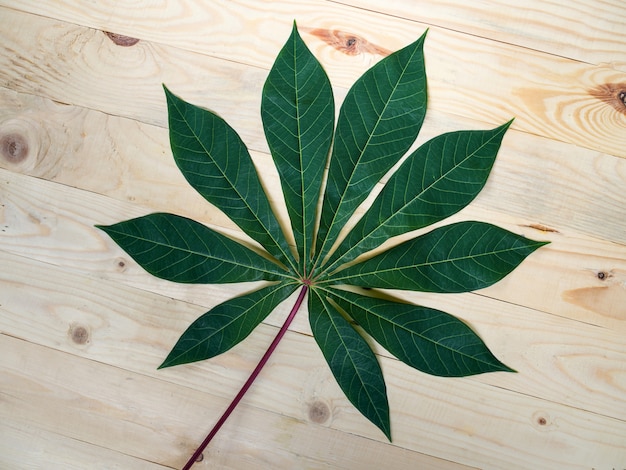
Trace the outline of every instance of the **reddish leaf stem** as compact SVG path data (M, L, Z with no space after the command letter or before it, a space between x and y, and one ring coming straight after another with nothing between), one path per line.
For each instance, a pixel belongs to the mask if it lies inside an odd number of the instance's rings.
M189 470L201 455L204 450L222 426L248 390L263 368L274 351L290 325L302 303L308 290L308 285L304 284L290 313L276 336L252 373L213 428L185 465L182 470Z

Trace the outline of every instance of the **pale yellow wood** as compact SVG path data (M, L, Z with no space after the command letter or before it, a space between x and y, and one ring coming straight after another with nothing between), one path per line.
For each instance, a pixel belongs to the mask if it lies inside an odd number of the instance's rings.
M186 182L176 167L170 150L167 129L74 106L61 105L48 100L0 88L0 136L12 134L21 137L29 148L16 160L0 154L0 167L88 190L147 207L155 211L168 211L202 220L208 223L234 228L227 218L213 210ZM626 161L593 151L511 130L507 134L487 186L474 203L475 207L514 214L534 224L543 225L559 231L574 231L626 244L623 220L615 215L626 213L626 200L622 190L626 185ZM485 128L469 120L451 116L430 117L419 136L419 143L451 129ZM285 214L278 177L270 157L262 152L251 152L276 206L280 208L284 220Z
M189 322L219 302L251 289L253 285L183 286L150 277L93 225L110 223L158 210L187 215L243 240L242 233L191 189L176 169L168 145L163 81L187 100L219 112L241 134L284 221L285 212L259 118L260 91L267 72L296 19L304 39L329 72L338 104L356 78L384 55L407 44L429 27L426 50L430 110L418 142L448 130L488 128L515 117L487 186L472 205L450 220L483 219L535 239L551 240L505 280L481 292L456 295L392 294L407 300L447 311L469 322L501 360L518 370L518 374L492 374L452 380L430 377L404 366L375 344L386 377L392 413L393 445L355 410L336 385L311 335L305 311L300 313L253 389L214 441L199 469L406 469L618 469L626 463L626 220L626 109L619 97L626 87L626 4L618 0L525 3L388 0L225 1L98 2L0 0L0 423L0 468L180 468L240 387L285 319L293 299L280 306L247 340L224 355L202 363L157 371L157 367ZM131 37L106 36L105 30Z
M231 352L205 363L158 371L154 369L179 329L197 309L153 294L138 292L107 282L84 282L76 289L78 275L11 255L3 255L3 264L12 275L3 275L2 331L17 339L3 337L2 351L4 414L17 412L25 422L40 424L45 431L60 433L139 457L171 465L191 444L172 439L173 435L193 439L194 431L205 420L216 419L277 329L264 325ZM384 356L381 361L388 384L396 446L483 468L547 468L555 462L575 468L612 464L626 457L626 449L621 447L626 421L601 415L597 407L607 406L606 412L615 415L623 398L624 384L619 383L625 353L621 335L611 335L592 327L570 322L570 331L544 315L519 311L519 315L508 315L505 322L492 313L478 312L472 320L496 351L514 342L514 351L525 351L527 364L512 362L520 374L500 374L457 380L452 388L447 379L424 376ZM341 395L312 339L290 332L244 402L288 417L289 427L261 417L244 406L221 439L270 440L266 445L256 442L267 460L287 458L295 439L297 423L325 415L324 426L382 442L385 438L365 421ZM303 429L309 442L326 438L323 429ZM385 455L390 468L400 468L413 458L400 450L397 465ZM329 462L325 447L320 444L317 460ZM576 397L594 399L583 410ZM355 448L347 441L346 467ZM373 440L366 447L379 454ZM572 402L575 406L556 404L556 400ZM522 394L509 390L526 386ZM594 453L584 447L593 442ZM590 380L581 376L587 368ZM554 366L545 368L548 357ZM175 316L165 313L176 308Z
M244 38L248 33L264 37L269 30L265 23L290 15L296 20L313 18L319 21L322 15L334 23L347 17L360 31L369 32L361 23L384 17L371 12L379 12L396 17L386 24L399 23L402 18L425 24L538 50L588 63L604 64L626 72L626 52L623 47L626 37L626 5L620 0L576 0L568 2L531 0L522 5L494 0L461 3L452 1L414 0L390 0L382 2L377 0L300 1L295 11L288 2L271 0L215 0L211 2L171 1L148 7L142 3L126 4L122 8L113 0L99 0L87 10L68 0L58 0L53 3L34 0L1 0L0 5L95 28L174 45L184 48L224 56L245 54L254 59ZM191 37L191 32L207 28L209 24L212 34ZM356 43L346 50L359 51L368 48ZM379 19L381 30L388 34L392 29L384 26L386 21ZM168 28L159 28L154 26L166 22Z
M226 399L88 360L0 334L0 362L4 371L0 378L2 403L0 414L3 422L19 414L22 429L8 430L12 440L22 439L21 451L25 453L26 462L9 468L33 468L28 458L30 452L37 453L38 441L23 441L24 428L30 427L43 436L61 434L59 440L84 442L86 447L101 447L111 453L127 454L126 466L114 467L119 458L97 462L74 461L74 468L88 469L95 468L180 468L194 449L195 442L228 403ZM265 411L242 404L222 433L216 437L214 446L194 469L249 469L272 470L278 468L324 469L328 468L349 470L368 466L403 469L415 465L425 469L466 470L470 467L340 432L331 428ZM86 451L70 447L55 449L47 446L52 463L84 458ZM107 458L104 450L99 457Z
M417 0L339 0L338 3L414 20L419 22L529 48L589 63L605 65L626 72L626 51L623 46L626 41L626 3L620 0L605 1L577 0L567 2L555 1L530 0L523 3L486 0L479 2L468 2Z
M0 425L0 467L4 469L88 470L122 470L126 469L141 470L163 470L171 468L141 459L131 457L107 448L85 442L79 437L74 439L52 432L45 431L36 426L26 424L12 413L8 415L3 415Z
M266 150L257 114L260 92L267 71L238 63L251 61L234 53L225 61L155 43L140 42L131 47L118 47L100 31L17 12L4 8L1 13L7 19L1 31L0 77L10 88L149 122L164 124L164 101L158 92L163 81L188 100L215 110L235 126L255 149ZM426 49L428 64L430 102L442 113L459 115L492 124L505 122L516 116L515 127L524 131L622 157L626 156L625 105L619 97L626 81L626 73L476 37L433 27L429 33ZM417 38L426 28L396 18L350 9L351 13L362 15L361 27L369 42L393 51ZM350 57L309 33L307 41L328 71L334 86L346 88L370 65L381 57L375 54ZM293 14L276 8L276 12L261 30L272 30L272 35L255 35L257 28L251 28L246 40L248 54L259 57L255 63L268 68L289 31ZM350 33L356 20L344 9L328 11L318 5L302 23L303 29L346 30ZM184 34L208 35L206 27L196 30L185 24ZM344 25L320 18L320 11L327 17L343 19ZM263 44L263 37L272 37L272 46ZM40 50L40 57L32 56L32 50ZM258 10L251 10L248 15L258 14ZM57 55L56 47L65 52ZM334 4L322 3L329 8Z
M73 147L58 130L47 121L47 135L57 135L58 146L40 156L42 163L27 164L37 156L30 155L22 164L33 169L25 171L69 185L78 180L88 193L3 171L0 188L6 201L3 211L5 222L0 235L7 249L53 263L78 268L176 297L206 303L210 297L202 286L182 290L174 284L160 281L148 276L103 234L93 228L93 224L107 224L157 211L169 211L189 216L210 224L225 227L230 236L242 238L241 234L184 182L164 149L153 153L161 156L159 160L140 152L141 145L125 150L124 141L133 137L122 130L127 127L136 132L136 127L100 115L95 129L108 129L107 135L118 135L119 140L98 139L81 149L79 141L74 154L62 153L68 170L59 169L54 149ZM497 165L506 165L505 171L496 170L489 185L476 202L450 221L462 219L487 220L534 239L552 241L552 245L533 255L507 279L484 294L588 323L617 328L623 332L626 327L626 311L619 306L626 304L626 251L625 246L577 235L568 225L575 225L577 219L563 227L552 224L550 217L533 219L510 217L489 209L510 207L527 196L539 204L550 188L534 195L525 193L522 184L514 191L515 183L508 178L516 169L516 154L511 160L504 151ZM557 213L581 192L581 186L591 187L614 176L608 171L592 180L592 173L577 174L572 170L570 180L545 181L562 193L553 201L543 203L548 214ZM614 186L616 207L584 206L584 199L574 208L577 217L586 218L589 230L614 227L618 232L623 219L604 221L619 212L619 184L618 180ZM77 118L71 135L96 132ZM147 149L154 148L154 141L148 138L150 129L135 133ZM518 181L539 179L542 171L529 164L529 173ZM117 149L106 166L100 167L100 161L107 157L98 148ZM92 192L109 193L123 200L116 201L94 196ZM590 158L588 167L591 172L600 157ZM524 217L533 217L532 205L523 210ZM222 300L234 291L224 287ZM267 158L258 153L259 160L268 166ZM276 189L280 184L275 180L267 186ZM159 134L155 138L162 141L167 137ZM541 222L551 223L550 227L544 227ZM66 119L68 127L74 120ZM132 190L131 197L124 196Z

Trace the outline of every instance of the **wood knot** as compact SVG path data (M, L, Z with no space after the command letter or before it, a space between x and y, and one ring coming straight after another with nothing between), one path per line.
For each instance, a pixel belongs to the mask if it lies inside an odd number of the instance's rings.
M0 153L4 159L11 163L16 164L22 162L28 157L29 151L29 145L27 139L20 134L14 133L8 133L0 137Z
M376 45L357 35L339 30L319 29L309 29L310 34L314 35L332 47L345 54L355 56L363 53L367 53L385 56L389 55L391 51L385 48ZM307 28L300 28L306 31Z
M534 424L538 430L548 430L552 424L551 421L550 416L546 413L542 411L539 411L533 414L533 420Z
M127 262L124 258L120 257L119 257L115 259L115 269L116 271L121 273L126 271L127 269Z
M78 324L74 324L70 326L69 335L72 341L76 344L81 346L89 343L90 334L88 329L84 326Z
M626 115L626 83L606 83L598 86L588 91L591 96L611 106L617 111Z
M138 43L139 39L115 33L109 32L104 32L116 45L124 47L129 47L134 45Z
M331 415L330 409L328 405L322 401L317 400L308 405L308 416L309 420L315 423L320 424L324 423L328 421Z

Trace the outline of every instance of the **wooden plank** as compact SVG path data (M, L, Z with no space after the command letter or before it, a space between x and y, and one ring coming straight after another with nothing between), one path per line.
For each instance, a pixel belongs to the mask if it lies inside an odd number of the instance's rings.
M131 47L118 47L101 32L23 13L4 8L1 13L6 19L1 32L3 52L0 56L0 85L18 91L42 95L57 100L164 126L165 104L160 92L160 84L164 82L188 100L218 112L240 132L254 149L266 150L257 113L261 87L267 72L261 69L233 63L247 60L238 56L229 56L231 62L154 43L140 42ZM522 48L431 27L427 44L430 102L438 112L462 116L492 124L499 124L516 115L515 127L520 130L622 157L626 156L626 136L623 119L626 108L620 97L626 82L626 74L607 67L599 67ZM370 61L348 57L314 35L307 40L328 71L335 86L346 88L381 55L370 55ZM415 24L383 15L367 14L363 24L370 44L385 44L386 49L394 50L417 38ZM290 9L288 21L283 11L283 29L278 28L279 12L270 16L273 42L280 36L276 32L284 29L287 37L292 14ZM302 26L311 30L334 30L340 27L319 21L315 23L304 22ZM265 67L269 67L280 46L262 47ZM381 22L396 33L386 40L382 33ZM246 36L246 44L262 41L262 37ZM352 20L342 27L349 31Z
M1 275L3 296L1 326L6 333L69 352L82 352L92 359L145 374L171 378L179 374L170 371L154 372L181 333L205 308L184 303L108 281L89 279L13 255L2 254L6 274ZM625 420L626 412L623 402L626 384L618 375L625 370L626 349L623 334L474 295L451 296L402 293L402 298L453 313L468 321L501 359L522 374L488 374L471 379L483 383ZM247 375L263 352L262 344L267 344L291 306L289 300L267 319L267 327L262 328L264 340L249 346L252 336L238 350L237 357L225 355L210 362L214 374L233 387ZM179 368L190 376L184 380L187 386L204 388L201 365ZM299 409L287 410L283 401L269 395L257 405L297 417ZM298 383L306 383L306 367L299 371L290 370L304 352L291 357L295 363L278 372L277 377L288 377ZM310 335L306 322L306 314L301 314L291 330ZM207 286L212 297L225 296L220 286ZM23 313L34 309L40 312L37 322ZM126 363L132 347L131 356L141 358L141 362ZM274 390L277 394L290 392ZM310 337L307 344L314 345Z
M626 5L620 0L576 0L566 3L531 0L522 5L505 4L494 0L488 0L477 3L461 3L453 1L393 0L382 2L375 0L355 0L311 1L299 1L296 20L320 20L320 13L336 22L349 17L354 26L367 33L367 29L359 25L365 20L384 22L383 17L372 12L395 16L394 22L401 24L407 19L421 23L524 47L593 64L606 64L618 70L626 71L626 53L623 46L626 41ZM252 56L249 45L243 38L251 28L260 36L269 29L264 24L275 20L276 13L284 23L287 14L294 16L290 3L283 1L238 0L237 2L218 0L208 3L181 1L160 3L158 8L138 2L119 8L113 0L100 0L87 11L69 0L59 0L53 4L31 0L1 0L0 4L15 9L90 27L221 56L245 54ZM350 49L355 52L367 49L367 45L353 43ZM198 36L194 32L205 29L209 24L213 34ZM385 34L393 35L393 29L384 29ZM166 21L168 28L157 27ZM275 15L267 15L271 10Z
M345 5L383 13L481 37L487 38L589 63L606 65L621 71L626 71L626 52L624 48L626 41L626 4L620 0L605 1L587 0L576 0L565 3L530 0L520 4L490 0L461 3L453 1L393 0L382 2L375 0L334 0Z
M262 454L279 468L292 468L301 456L328 464L332 468L351 468L358 455L378 468L404 468L411 462L416 465L421 456L401 450L408 449L482 468L546 468L562 464L570 468L615 465L626 457L623 441L626 421L507 390L508 384L538 381L538 395L554 394L562 402L577 394L612 407L613 415L623 408L623 384L616 383L623 374L624 354L611 335L589 327L603 338L602 347L586 345L582 336L563 349L558 344L569 341L564 331L524 313L525 326L507 316L506 323L482 312L487 319L479 328L489 342L496 337L526 352L526 361L537 361L540 373L527 364L515 364L523 373L485 375L495 386L476 378L450 380L422 375L391 359L381 357L390 398L395 446L381 448L384 437L360 416L342 396L312 339L289 332L238 412L220 435L214 446L225 459ZM3 257L3 267L15 274L3 279L0 348L1 416L17 414L29 425L165 465L179 466L203 428L207 430L245 378L277 329L264 325L234 350L204 363L157 371L153 367L194 307L174 306L169 300L104 282L78 281L77 275L8 255ZM330 442L341 443L342 452L328 451ZM587 366L595 381L587 380L580 366ZM162 313L176 307L177 319ZM544 370L543 360L553 361L553 366ZM319 426L310 423L311 415L323 424ZM564 379L560 367L573 375ZM533 344L521 344L527 335Z
M77 187L148 207L155 211L170 211L229 228L236 228L227 218L207 205L185 181L172 160L167 131L161 128L78 107L62 105L43 98L0 89L0 138L18 140L28 149L16 157L0 153L0 167ZM626 200L621 189L626 185L626 161L591 151L509 129L486 188L473 204L477 207L511 214L529 220L528 224L543 225L562 232L573 231L626 244L626 232L622 218L615 215L626 213ZM261 172L262 179L284 221L286 216L277 174L270 157L266 153L253 152L252 156ZM476 128L476 123L457 116L430 118L418 138L420 142L452 129Z
M172 468L128 456L112 450L87 443L79 439L73 439L55 433L42 430L38 423L28 425L23 423L19 418L12 414L3 417L3 421L0 425L0 467L7 469L31 469L62 470L112 469L163 470Z
M72 147L71 143L63 144L62 132L45 133L60 136L54 149L61 149L64 164L52 164L53 177L69 184L84 185L88 191L75 190L70 187L0 170L0 194L4 204L0 217L0 236L4 249L43 261L73 268L181 299L211 305L215 299L201 286L180 286L153 278L139 268L101 232L93 228L94 223L108 224L156 211L167 211L189 216L223 230L234 238L242 237L225 218L203 201L185 183L169 184L176 179L177 169L163 169L173 165L164 154L158 163L149 155L140 153L143 145L130 147L127 158L100 167L99 139L84 149L65 153L63 149ZM552 241L551 245L534 254L506 279L481 294L592 324L626 331L626 318L621 305L626 304L626 246L582 236L557 226L545 227L534 219L522 219L483 208L501 204L499 191L491 191L488 184L486 199L481 195L475 203L445 223L463 219L486 220L531 238ZM577 208L579 214L587 213L589 224L605 225L603 217L612 217L612 210L594 214L584 209L584 198ZM118 201L93 194L99 192L109 192L109 185L114 188L111 193L124 196L128 187L132 201ZM120 129L120 149L124 141L123 123L108 126L109 119L97 121L102 129ZM506 191L508 172L495 174L493 181ZM574 196L580 189L555 182L566 194ZM242 288L224 287L221 301ZM552 214L567 199L563 199L548 208ZM507 163L512 175L517 175L513 160ZM92 131L79 125L75 130L77 134ZM613 221L616 232L622 223L621 219ZM164 198L159 193L159 182L163 183ZM41 167L44 177L48 171L45 162ZM59 167L77 168L64 173ZM516 192L512 191L509 201L514 201ZM529 203L527 215L532 216L532 208ZM150 149L151 140L146 139L146 148ZM541 192L533 199L539 204ZM98 177L81 176L93 172ZM520 186L517 193L527 195ZM277 188L279 183L275 182L268 187ZM93 166L88 160L94 156ZM137 203L149 205L142 208Z
M5 426L4 442L20 443L30 465L36 461L42 438L64 443L70 446L57 448L44 441L47 464L86 457L84 449L99 453L100 458L107 458L92 466L89 459L63 467L44 466L46 468L180 468L193 451L194 441L200 441L211 420L227 406L227 400L68 354L61 353L0 334L1 368L0 415L4 423L9 422L17 415L22 423L18 429ZM267 469L285 468L338 469L366 468L370 465L379 468L401 469L415 465L425 469L466 470L470 467L340 432L318 424L259 410L243 404L208 449L203 460L193 468L240 469L244 468ZM117 460L127 464L116 467L116 459L108 457L117 454L129 454ZM0 458L10 462L16 455L13 451Z

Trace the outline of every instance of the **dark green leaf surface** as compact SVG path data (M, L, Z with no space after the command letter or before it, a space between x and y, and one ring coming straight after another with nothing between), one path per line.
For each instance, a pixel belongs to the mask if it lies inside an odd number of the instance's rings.
M261 112L265 134L274 160L281 178L281 183L302 267L310 259L318 199L333 133L335 112L331 85L325 72L301 39L294 24L292 34L275 61L263 89Z
M238 134L221 118L215 114L184 101L165 88L169 114L170 142L175 161L188 182L204 197L221 210L246 233L261 244L274 256L285 264L293 264L293 257L281 228L273 212L248 151Z
M295 291L297 284L290 282L285 282L260 289L256 291L227 301L217 306L194 321L180 338L161 366L161 368L199 361L213 357L226 351L245 339L267 316L279 304Z
M462 131L449 133L438 136L423 145L411 155L407 159L389 180L370 208L333 254L330 260L334 266L353 260L361 254L377 247L391 237L424 227L439 221L466 207L484 187L494 162L503 137L511 122L489 131Z
M392 176L363 217L339 244L338 236L359 205L370 195L375 185L403 158L417 137L426 113L427 94L423 47L426 34L413 43L381 60L361 76L349 91L341 107L333 141L334 103L328 76L299 36L294 22L292 33L277 57L263 88L261 114L265 134L280 178L298 256L292 250L265 193L248 150L236 132L220 116L182 100L165 88L169 117L170 144L177 165L189 183L267 251L266 257L192 220L169 214L154 214L101 228L147 271L163 279L187 283L218 283L267 280L275 283L225 302L208 311L189 326L160 367L165 367L208 359L224 352L243 340L274 308L300 287L301 292L283 327L238 396L218 423L218 428L252 382L284 334L308 292L309 319L313 335L341 389L358 410L390 437L389 409L384 379L377 359L364 337L349 323L351 318L398 359L426 373L442 376L462 376L495 371L512 371L495 357L469 326L445 312L356 294L338 286L348 284L373 288L404 289L431 292L467 292L490 286L508 274L544 242L536 242L484 222L462 222L438 228L361 262L361 257L392 237L423 228L455 213L470 203L484 186L510 122L491 130L453 132L434 138L412 153ZM327 165L326 186L321 187Z
M347 267L332 277L332 282L370 287L413 290L418 291L448 293L466 292L488 287L501 279L509 273L530 254L545 243L533 241L487 223L470 221L453 224L436 229L424 235L401 244L366 261Z
M156 213L108 226L97 226L104 231L139 264L152 275L167 280L183 283L227 283L262 280L277 280L285 277L286 271L248 248L195 221L176 215L164 213Z
M376 357L367 343L342 315L331 305L315 291L310 291L309 298L309 318L314 338L318 344L336 380L346 396L360 412L382 430L390 440L390 430L389 409L384 379Z
M463 322L451 315L434 309L369 297L341 290L330 289L329 294L334 301L369 334L380 344L400 360L417 369L433 375L451 377L465 376L496 371L512 371L495 357L480 338Z
M368 70L350 89L340 110L324 199L318 238L318 247L320 259L327 254L341 229L357 207L368 196L375 185L407 151L414 141L421 127L426 111L427 96L423 52L424 34L419 40L385 58Z

